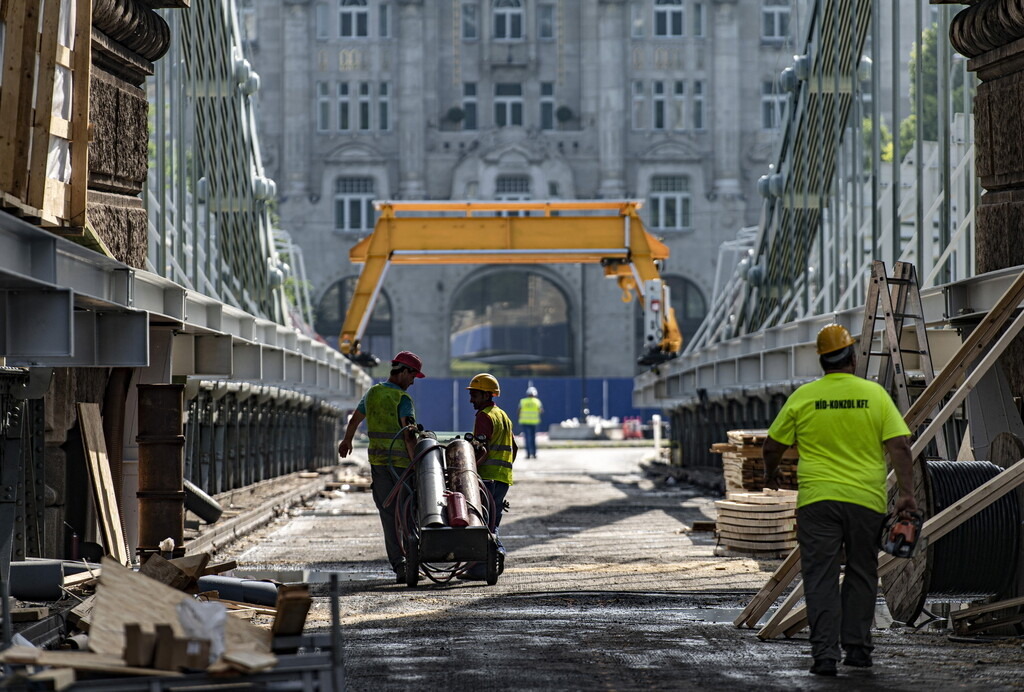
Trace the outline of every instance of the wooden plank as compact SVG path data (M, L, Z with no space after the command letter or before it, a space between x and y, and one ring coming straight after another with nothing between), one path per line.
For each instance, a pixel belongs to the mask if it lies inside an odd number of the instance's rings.
M103 571L97 591L97 599L90 628L90 648L98 653L119 656L124 648L124 625L134 623L169 623L178 637L186 636L178 621L177 608L179 603L191 597L119 565L111 558L105 557L102 563ZM262 652L269 651L270 633L247 622L228 617L225 624L225 646L227 650L246 648Z
M11 617L11 621L15 623L28 622L35 622L49 616L51 608L44 606L39 607L28 607L14 608L10 610Z
M85 227L86 217L88 174L89 111L91 63L92 0L75 0L76 15L74 44L72 48L74 56L73 104L71 118L73 125L71 143L71 176L67 215L61 218L67 218L71 226Z
M749 541L737 539L722 540L728 546L733 548L757 551L775 551L793 549L796 540L783 540L771 542L767 541Z
M312 602L307 585L297 585L295 586L284 586L279 589L276 605L277 613L271 629L272 633L276 636L297 635L303 632L305 621Z
M32 147L28 173L27 202L37 208L43 208L47 176L47 163L50 141L53 97L58 39L60 2L45 2L43 6L42 30L39 47L36 101L32 127Z
M27 646L14 646L0 653L0 661L20 664L68 667L76 670L128 675L147 675L176 676L181 674L174 671L161 670L128 666L119 657L83 651L50 651Z
M797 499L797 491L791 490L776 490L765 489L761 492L733 492L727 493L727 500L740 503L749 504L765 504L774 505L795 503Z
M954 611L949 614L950 620L968 619L976 616L1016 607L1024 606L1024 597L1017 597L996 602L974 606L964 609L958 611Z
M130 564L123 534L119 510L109 466L105 442L103 436L99 405L94 403L79 403L77 406L84 448L93 489L93 494L107 549L120 566Z
M721 536L728 538L735 538L752 541L763 540L796 540L796 531L795 526L788 529L781 527L752 527L748 526L738 527L723 526L719 524L719 532Z
M201 574L205 575L215 575L230 571L237 568L237 562L234 560L218 563L206 566Z
M89 583L97 580L101 572L101 568L92 568L86 571L71 575L65 576L63 580L63 586L67 587L71 587Z
M1024 458L1014 464L925 522L921 531L921 539L930 542L937 541L1006 494L1020 485L1024 479ZM770 638L781 632L785 632L787 636L800 630L807 625L805 608L801 607L797 609L788 617L780 622L771 622L770 629L767 624L758 635L762 639ZM886 553L879 553L878 573L880 577L901 566L901 559Z
M718 521L722 521L728 523L734 523L738 520L740 521L769 522L791 520L795 520L795 509L776 511L763 511L752 513L742 510L738 510L720 507L717 512Z
M28 131L22 127L30 121L29 112L23 112L26 106L31 107L32 88L31 79L34 75L35 44L38 4L37 0L8 6L4 34L4 51L0 65L4 71L2 94L0 101L0 122L5 124L0 130L0 189L23 201L25 191L16 184L20 173L27 165L28 143Z
M733 623L737 627L745 626L753 627L767 611L788 585L799 573L800 567L799 553L793 550L774 572L768 581L749 603Z
M96 596L94 594L71 609L68 618L70 622L80 629L86 632L89 632L92 616L92 612L96 602Z
M220 603L224 605L230 610L253 610L260 615L276 616L277 612L276 608L231 600L208 596L204 600Z
M714 503L716 508L754 514L767 513L777 513L783 511L795 511L796 505L795 501L793 502L766 504L742 503L725 500L719 500Z
M788 514L780 513L780 516L767 519L762 519L763 514L754 516L727 516L719 515L717 525L739 529L746 527L779 529L792 530L796 524L795 516L792 512Z

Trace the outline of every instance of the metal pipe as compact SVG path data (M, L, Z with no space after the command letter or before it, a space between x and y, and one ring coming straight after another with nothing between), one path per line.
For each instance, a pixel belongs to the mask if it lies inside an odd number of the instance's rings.
M418 441L414 453L416 459L417 495L419 524L420 528L445 526L443 511L446 504L444 495L445 491L441 448L436 439L425 437Z
M138 415L139 475L137 496L139 500L139 543L137 549L142 562L159 549L159 543L167 537L175 540L174 557L184 556L184 523L183 450L184 446L183 423L183 384L138 384Z
M449 485L452 490L463 494L470 509L469 526L483 526L484 507L481 500L479 488L480 484L472 445L467 440L456 440L448 444L445 454L445 458L448 471Z

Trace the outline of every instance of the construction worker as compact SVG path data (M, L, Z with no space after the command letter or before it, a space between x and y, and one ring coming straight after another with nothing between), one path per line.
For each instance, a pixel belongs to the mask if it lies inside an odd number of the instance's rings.
M476 411L473 434L478 439L482 437L485 441L485 447L477 455L477 469L480 477L494 501L493 525L498 547L499 563L499 573L503 571L505 550L497 535L508 491L513 482L513 465L518 453L518 447L514 439L512 423L507 414L494 403L493 398L500 395L499 383L495 377L487 373L482 373L473 377L468 387L470 401ZM485 564L479 563L458 576L464 579L485 579Z
M530 385L526 391L526 396L519 401L518 412L518 422L524 436L527 459L537 457L536 442L536 430L540 423L543 410L542 402L537 396L537 389Z
M396 531L395 505L385 507L384 502L391 493L400 475L399 469L406 469L412 460L415 441L415 415L413 401L407 391L417 378L423 378L421 359L411 351L401 351L392 358L389 379L371 386L361 399L348 424L345 435L337 450L343 459L352 452L354 435L361 422L366 419L369 442L368 455L371 466L372 495L380 516L388 559L399 583L405 581L405 560L401 543Z
M841 646L846 654L843 664L856 667L871 667L871 630L877 594L877 551L887 508L885 451L893 465L899 489L894 512L901 513L918 510L913 494L910 430L884 387L854 375L856 364L855 341L844 326L830 323L817 334L817 351L824 376L793 391L770 427L763 449L767 487L777 489L779 465L784 451L795 443L799 448L797 515L797 532L813 660L812 674L836 676ZM840 590L840 560L845 549L846 563L845 576Z

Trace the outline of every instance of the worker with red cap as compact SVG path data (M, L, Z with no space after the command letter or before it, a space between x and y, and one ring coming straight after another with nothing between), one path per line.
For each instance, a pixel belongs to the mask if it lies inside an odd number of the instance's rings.
M498 549L500 574L504 567L505 549L497 535L505 503L505 498L512 483L512 468L518 453L510 417L492 400L500 394L500 387L496 378L488 373L480 373L472 378L468 387L470 401L476 412L473 434L475 438L485 440L484 446L477 454L477 469L482 482L493 498L494 515L490 517ZM484 563L478 563L459 575L459 579L473 579L482 580L487 577Z
M338 448L339 456L344 459L352 452L354 435L361 422L366 419L369 442L368 454L371 467L372 495L380 516L388 558L398 583L405 582L405 560L396 529L394 506L385 506L385 501L393 490L403 470L410 465L416 440L414 432L415 416L413 401L407 391L417 378L423 378L421 358L409 351L401 351L392 358L389 380L372 385L363 396L349 420L345 435Z
M912 458L908 427L888 392L878 384L855 375L857 355L854 339L843 325L829 324L817 336L817 351L824 376L801 386L790 395L770 427L763 448L767 488L778 488L778 468L785 449L795 444L799 447L797 514L797 533L813 660L811 674L835 676L841 650L845 650L844 665L856 667L871 667L871 629L877 595L877 552L888 505L886 487L886 452L893 466L899 490L895 505L895 513L917 511L912 478ZM847 568L841 587L839 577L842 554Z

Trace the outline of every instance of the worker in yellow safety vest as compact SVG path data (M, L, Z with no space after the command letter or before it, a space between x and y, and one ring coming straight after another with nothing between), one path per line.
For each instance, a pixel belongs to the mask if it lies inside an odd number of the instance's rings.
M396 528L394 505L386 507L384 503L394 488L401 474L395 470L407 468L411 461L416 440L414 432L415 416L413 401L407 390L417 378L423 378L421 359L411 351L401 351L392 359L389 380L372 385L361 399L348 424L345 435L338 449L341 459L352 453L354 435L361 422L366 419L369 442L368 455L371 466L372 495L380 516L388 559L399 583L405 582L405 559Z
M543 406L535 387L529 386L526 391L526 396L519 401L518 412L518 423L524 435L527 459L537 458L536 433L543 411Z
M500 387L496 377L487 373L482 373L473 377L468 387L470 401L476 411L473 434L476 439L485 439L485 446L477 456L477 469L480 477L493 499L494 512L490 522L497 542L499 559L499 573L503 571L505 550L498 536L498 529L505 506L505 498L513 480L513 464L518 453L518 447L514 439L512 423L507 414L493 402L493 398L500 395ZM463 579L485 579L485 564L479 563L458 576Z

